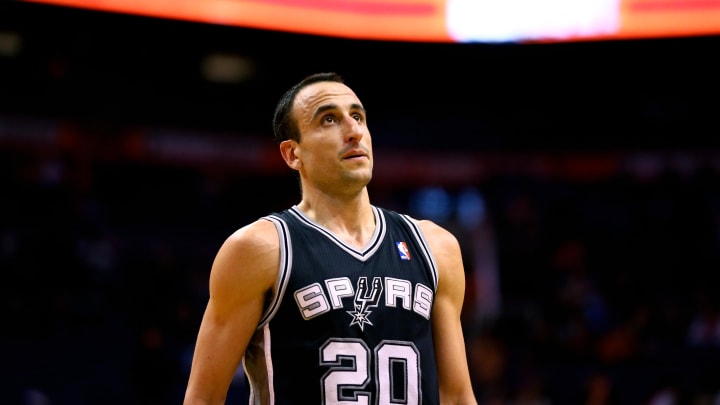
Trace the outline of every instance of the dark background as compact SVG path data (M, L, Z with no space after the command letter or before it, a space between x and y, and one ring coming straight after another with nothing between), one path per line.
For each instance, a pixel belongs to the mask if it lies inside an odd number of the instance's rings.
M0 404L180 404L194 340L207 296L207 277L216 249L233 230L265 214L298 201L297 183L280 160L270 136L272 109L284 90L308 73L333 70L342 74L367 107L377 160L371 194L376 204L436 219L455 232L463 244L469 283L464 319L474 383L481 404L501 404L540 398L555 404L649 404L653 396L670 389L681 403L704 403L720 393L719 336L717 329L720 205L719 37L534 44L426 44L347 40L112 14L15 2L0 2L0 32L15 32L23 39L17 54L0 56L0 303L2 310ZM214 51L241 55L251 62L255 75L241 83L211 83L200 74L203 58ZM463 215L461 200L472 195L476 217ZM239 376L230 394L233 401L244 394L243 378Z
M193 127L266 133L274 104L286 87L310 71L334 70L343 74L367 102L376 126L423 118L422 132L398 124L389 142L405 141L426 148L456 148L461 144L494 149L560 149L672 146L718 146L713 132L718 83L718 37L551 44L425 44L347 40L244 29L6 2L1 17L4 29L20 32L25 40L19 57L4 62L2 108L8 111L117 122ZM247 82L229 86L205 82L200 73L202 57L211 52L230 52L243 55L255 63L256 76Z

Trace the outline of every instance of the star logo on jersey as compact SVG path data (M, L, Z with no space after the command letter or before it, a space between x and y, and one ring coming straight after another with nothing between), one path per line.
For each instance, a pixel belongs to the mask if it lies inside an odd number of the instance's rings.
M372 312L368 308L377 307L380 300L383 289L382 281L380 277L374 277L370 286L366 277L359 277L357 284L357 288L354 299L354 311L347 311L353 318L349 326L358 325L364 332L364 325L374 325L368 318Z
M364 312L358 307L355 308L359 311L347 311L353 318L352 323L351 321L350 326L354 325L358 325L362 331L364 328L365 324L374 325L368 318L372 311L366 311Z
M409 261L411 257L410 252L407 246L406 242L402 241L398 242L396 242L396 246L401 260Z

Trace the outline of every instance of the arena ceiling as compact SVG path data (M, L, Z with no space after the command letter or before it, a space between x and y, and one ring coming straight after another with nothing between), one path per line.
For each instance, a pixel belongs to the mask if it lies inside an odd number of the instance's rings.
M720 146L720 78L720 63L716 57L720 36L646 40L594 41L553 44L460 44L412 43L343 39L117 14L19 2L1 2L0 15L0 116L27 116L55 118L113 126L147 126L262 135L269 134L272 109L283 90L309 72L335 70L343 75L364 101L376 142L424 149L481 149L485 150L638 148L675 147L708 149Z

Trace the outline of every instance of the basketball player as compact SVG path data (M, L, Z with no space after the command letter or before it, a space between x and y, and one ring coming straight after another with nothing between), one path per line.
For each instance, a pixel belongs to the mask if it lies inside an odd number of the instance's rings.
M319 73L306 78L288 90L276 107L273 126L283 160L299 174L302 201L286 210L263 217L233 233L219 249L210 273L210 296L198 334L184 405L223 404L236 368L242 363L250 386L250 404L382 404L476 404L469 377L460 314L464 296L465 280L459 243L451 233L430 221L420 220L372 205L366 188L372 176L373 152L365 109L355 93L334 73Z

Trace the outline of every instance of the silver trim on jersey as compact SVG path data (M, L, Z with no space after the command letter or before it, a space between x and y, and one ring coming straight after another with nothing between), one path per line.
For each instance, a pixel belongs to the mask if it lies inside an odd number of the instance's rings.
M306 225L315 229L329 239L356 259L363 262L368 260L379 249L384 238L387 230L385 218L383 214L377 207L373 206L372 207L375 218L376 228L369 242L362 251L356 249L343 241L330 231L316 223L306 216L297 206L293 206L288 211Z
M267 369L267 379L268 383L267 387L269 398L269 405L275 404L274 374L274 370L272 358L271 343L271 333L268 325L263 326L264 342L265 347L264 351L265 355L265 362Z
M400 214L400 216L409 226L411 230L422 249L422 254L430 267L434 285L433 291L437 293L438 279L438 271L434 256L426 240L415 219L406 214Z
M279 245L280 262L278 270L278 276L268 306L264 312L259 322L258 327L263 327L274 315L277 311L283 299L292 270L292 256L291 239L287 223L282 219L274 215L270 215L263 218L270 221L275 225L278 235L280 246Z

